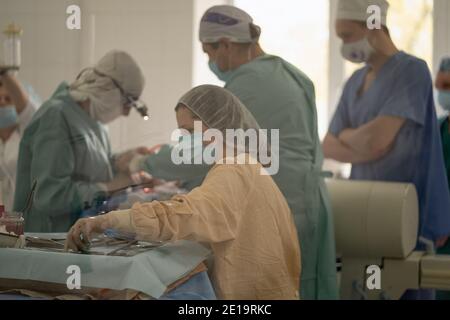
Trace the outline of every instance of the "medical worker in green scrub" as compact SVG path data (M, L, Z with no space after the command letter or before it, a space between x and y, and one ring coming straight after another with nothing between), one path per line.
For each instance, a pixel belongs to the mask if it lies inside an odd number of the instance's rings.
M442 60L439 72L435 84L436 88L438 91L438 98L440 106L446 111L450 113L450 57L449 57ZM444 158L448 182L450 188L450 116L440 119L440 128ZM450 255L450 240L447 241L442 247L437 250L438 254L443 254ZM439 300L450 300L450 292L446 292L438 291L435 297Z
M139 98L144 88L144 77L139 67L131 56L121 51L110 51L94 67L83 70L75 81L69 85L64 82L60 84L51 98L42 105L25 131L20 145L17 172L17 184L14 203L15 211L22 211L27 205L27 200L35 181L37 186L31 208L24 213L26 232L66 232L78 218L84 206L92 203L97 196L123 188L133 183L129 176L116 173L115 163L122 158L113 156L105 125L123 115L127 116L130 112L131 102Z
M318 134L318 125L315 101L314 85L308 77L291 64L278 57L265 54L258 43L261 30L247 13L235 7L226 5L212 7L203 15L200 26L200 39L205 53L209 56L211 69L219 79L225 82L225 87L240 99L256 119L262 129L279 129L280 140L279 147L280 170L273 178L284 195L294 216L300 241L302 257L301 299L338 299L338 293L336 279L335 246L332 216L322 168L323 155ZM172 180L174 178L189 180L195 178L200 182L208 170L193 165L189 168L170 164L170 148L165 146L159 154L131 162L130 171L145 170L157 178Z

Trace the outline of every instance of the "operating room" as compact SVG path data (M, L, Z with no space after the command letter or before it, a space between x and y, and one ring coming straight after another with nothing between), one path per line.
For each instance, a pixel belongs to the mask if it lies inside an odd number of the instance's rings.
M0 300L387 300L450 300L450 1L441 0L0 0L0 247Z

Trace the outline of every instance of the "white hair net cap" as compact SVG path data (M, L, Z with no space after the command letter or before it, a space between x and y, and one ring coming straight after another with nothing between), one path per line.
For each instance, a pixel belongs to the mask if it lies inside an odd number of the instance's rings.
M90 99L90 113L92 118L103 123L108 123L121 116L123 112L123 106L127 101L123 95L129 95L136 99L138 99L142 93L145 82L144 77L138 65L130 55L122 51L113 50L109 52L92 68L85 69L70 86L70 94L75 101L80 102Z
M194 88L184 95L178 102L185 106L194 114L210 129L216 129L225 134L227 129L242 129L246 130L251 129L259 130L259 125L253 116L238 98L229 91L221 87L212 85L203 85Z
M238 43L249 43L257 41L259 38L252 38L250 27L253 23L252 17L244 11L236 7L228 5L222 5L218 6L214 6L207 10L203 16L200 23L199 40L204 43L216 43L222 38L228 38L230 41ZM259 31L261 30L258 26L254 25Z
M120 87L124 90L126 94L130 95L137 99L140 97L143 91L145 83L145 79L140 68L136 62L128 53L122 51L114 50L109 52L102 58L99 61L95 66L94 69L102 74L110 77L115 80Z
M368 12L368 7L374 5L380 7L381 17L381 24L386 27L387 23L387 16L389 4L386 0L339 0L338 4L337 15L336 19L348 20L352 20L357 21L366 22L373 12Z

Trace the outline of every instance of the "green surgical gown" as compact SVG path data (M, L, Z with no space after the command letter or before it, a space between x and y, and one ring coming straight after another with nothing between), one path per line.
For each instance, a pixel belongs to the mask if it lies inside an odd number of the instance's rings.
M440 130L442 139L443 149L444 158L447 176L448 184L450 188L450 139L449 124L448 117L440 121L441 125ZM437 300L450 300L450 291L437 291L436 296ZM450 239L443 248L437 249L437 253L443 255L450 255Z
M265 55L235 69L225 87L239 98L254 116L262 129L280 129L280 165L279 172L273 178L287 200L295 219L302 252L301 298L310 300L317 299L338 299L334 229L328 194L322 173L323 155L318 134L318 124L313 83L297 68L277 56ZM166 148L161 154L148 157L142 169L161 179L170 178L190 180L194 177L197 185L201 183L209 168L190 167L173 165L170 160L170 149Z
M86 204L90 204L102 192L96 184L110 181L113 177L111 148L106 129L103 125L93 119L70 97L67 83L62 83L50 99L42 105L25 131L20 146L17 173L17 183L14 206L16 211L21 211L25 208L27 199L34 181L38 182L31 210L24 213L25 223L25 232L64 232L68 230Z

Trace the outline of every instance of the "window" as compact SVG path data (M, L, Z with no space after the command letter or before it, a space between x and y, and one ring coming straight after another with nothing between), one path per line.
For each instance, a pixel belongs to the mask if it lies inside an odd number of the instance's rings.
M294 65L308 75L315 84L316 92L316 99L319 123L319 131L322 137L326 132L328 120L328 65L329 43L329 0L285 0L281 1L265 0L235 0L233 4L247 12L253 17L256 24L262 28L262 33L260 41L262 47L267 53L280 56Z
M324 137L327 131L329 122L332 117L346 79L361 65L357 65L345 62L340 54L341 41L335 36L334 22L337 0L282 0L278 1L270 0L201 0L211 5L222 3L230 3L248 12L262 29L261 44L264 50L268 53L280 56L296 66L310 77L315 84L320 138ZM447 0L388 0L391 5L388 18L388 24L393 40L400 49L424 59L428 64L431 70L437 59L436 45L447 41L448 28L441 24L447 21L450 8ZM201 53L201 64L197 62L194 72L199 73L194 84L218 82L207 68L207 58ZM433 43L433 34L437 25L442 27L435 32L440 34ZM447 13L436 18L433 8ZM438 53L446 51L447 46L442 45Z
M426 61L432 71L433 65L433 0L389 0L390 6L387 23L390 30L391 37L399 49L416 56ZM362 66L346 62L345 69L345 77L347 78L357 69Z

